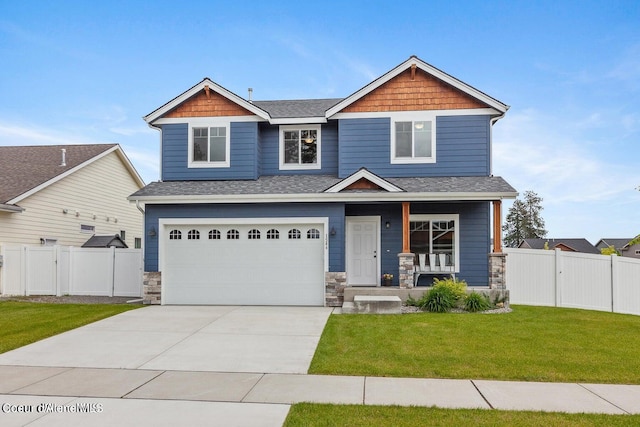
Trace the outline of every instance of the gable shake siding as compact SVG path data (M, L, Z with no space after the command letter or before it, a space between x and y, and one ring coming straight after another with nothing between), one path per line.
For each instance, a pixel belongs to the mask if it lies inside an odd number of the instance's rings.
M162 126L162 179L166 181L178 180L258 179L258 124L254 122L231 122L230 127L230 167L200 168L188 168L188 124L170 124Z
M490 170L489 147L490 117L485 115L474 116L439 116L436 120L436 162L423 164L392 164L390 160L391 118L351 119L339 119L339 177L345 178L363 167L382 177L458 176L488 176Z

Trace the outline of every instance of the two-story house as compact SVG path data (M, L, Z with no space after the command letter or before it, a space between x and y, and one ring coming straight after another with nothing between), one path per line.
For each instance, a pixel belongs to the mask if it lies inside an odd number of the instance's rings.
M489 285L489 254L494 240L494 251L500 252L500 203L503 198L515 198L517 192L502 178L491 175L491 125L504 116L508 106L413 56L346 98L268 101L254 101L240 97L207 78L144 117L147 123L161 132L161 181L152 183L128 198L145 208L145 271L161 273L161 299L163 304L312 305L340 305L335 295L336 283L351 286L380 286L382 274L392 274L394 286L409 287L431 283L430 275L453 275L473 286Z

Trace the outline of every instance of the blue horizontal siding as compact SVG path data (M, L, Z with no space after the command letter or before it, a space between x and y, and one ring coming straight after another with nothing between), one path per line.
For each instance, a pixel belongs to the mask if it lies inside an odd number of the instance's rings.
M442 176L487 176L490 172L490 116L478 115L474 116L444 116L436 118L436 162L425 164L392 164L390 159L391 151L391 118L354 119L340 119L338 128L339 142L339 177L346 177L363 167L383 177Z
M158 230L158 219L163 218L224 218L329 217L329 230L335 229L335 235L329 237L329 271L345 271L345 216L381 216L381 251L381 271L394 274L394 284L398 284L398 255L402 250L402 209L400 203L378 204L354 204L302 203L290 204L259 205L251 204L225 205L147 205L145 220L145 271L158 271L158 236L149 237L148 233L152 227ZM471 286L488 286L488 254L490 250L489 202L466 202L462 203L411 203L411 214L459 214L460 271L457 277L465 281ZM425 276L421 278L421 286L430 283L430 278ZM391 224L388 230L385 226L387 221Z
M333 175L337 174L338 154L338 127L336 121L332 121L321 125L321 169L297 170L280 170L279 157L279 126L264 123L260 125L261 158L261 174L266 175L291 175L302 174L309 175L318 174Z
M230 168L188 168L188 124L171 124L162 126L162 179L166 181L183 180L210 180L233 179L258 179L258 124L254 122L231 122L230 127Z
M158 271L158 236L149 237L149 232L152 227L159 231L159 219L176 218L266 218L289 217L329 217L328 231L335 229L335 235L329 237L329 271L344 271L344 204L338 203L334 204L322 203L317 204L305 203L285 203L281 204L258 205L254 204L219 205L215 204L192 205L146 205L145 222L145 271Z

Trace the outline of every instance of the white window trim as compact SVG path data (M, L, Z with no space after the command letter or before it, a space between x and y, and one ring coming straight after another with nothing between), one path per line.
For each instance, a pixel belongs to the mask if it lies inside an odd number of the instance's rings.
M436 163L436 115L428 112L412 112L410 113L402 113L392 114L390 118L391 121L390 126L391 156L390 160L392 164L415 164ZM428 157L414 157L410 158L404 157L400 158L396 157L396 141L395 122L412 122L412 130L414 121L429 121L432 123L431 130L431 150L432 156ZM413 142L413 135L412 137L412 144Z
M279 128L279 166L280 170L314 170L321 169L321 145L322 147L321 139L321 125L281 125ZM312 164L295 164L285 163L284 152L284 132L288 130L317 130L317 140L316 144L317 146L316 163Z
M459 214L411 214L409 221L427 221L431 222L438 221L454 221L454 226L455 230L454 235L454 273L460 273L460 245L459 241L460 237L460 227Z
M226 168L230 167L230 120L226 119L221 120L218 118L207 118L204 120L193 120L189 121L188 128L188 168ZM214 127L226 127L225 155L225 161L206 162L198 161L193 161L193 128L200 128L205 127L209 128Z

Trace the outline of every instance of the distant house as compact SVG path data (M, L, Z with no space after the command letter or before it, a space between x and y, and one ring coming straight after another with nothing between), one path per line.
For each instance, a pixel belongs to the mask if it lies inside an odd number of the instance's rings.
M141 211L127 200L128 195L144 187L144 183L118 144L94 144L90 145L16 146L0 147L0 245L13 244L82 246L93 234L117 236L130 247L141 247L143 234L143 216Z
M617 250L620 255L625 257L640 258L640 241L638 241L640 236L636 236L636 238L606 238L600 239L596 245L596 247L600 250L608 248L612 246ZM635 241L633 244L629 244L633 242L631 241Z
M600 254L600 251L588 241L583 238L531 238L529 239L524 239L518 247L526 249L550 249L548 250L559 249L564 251L596 254Z

